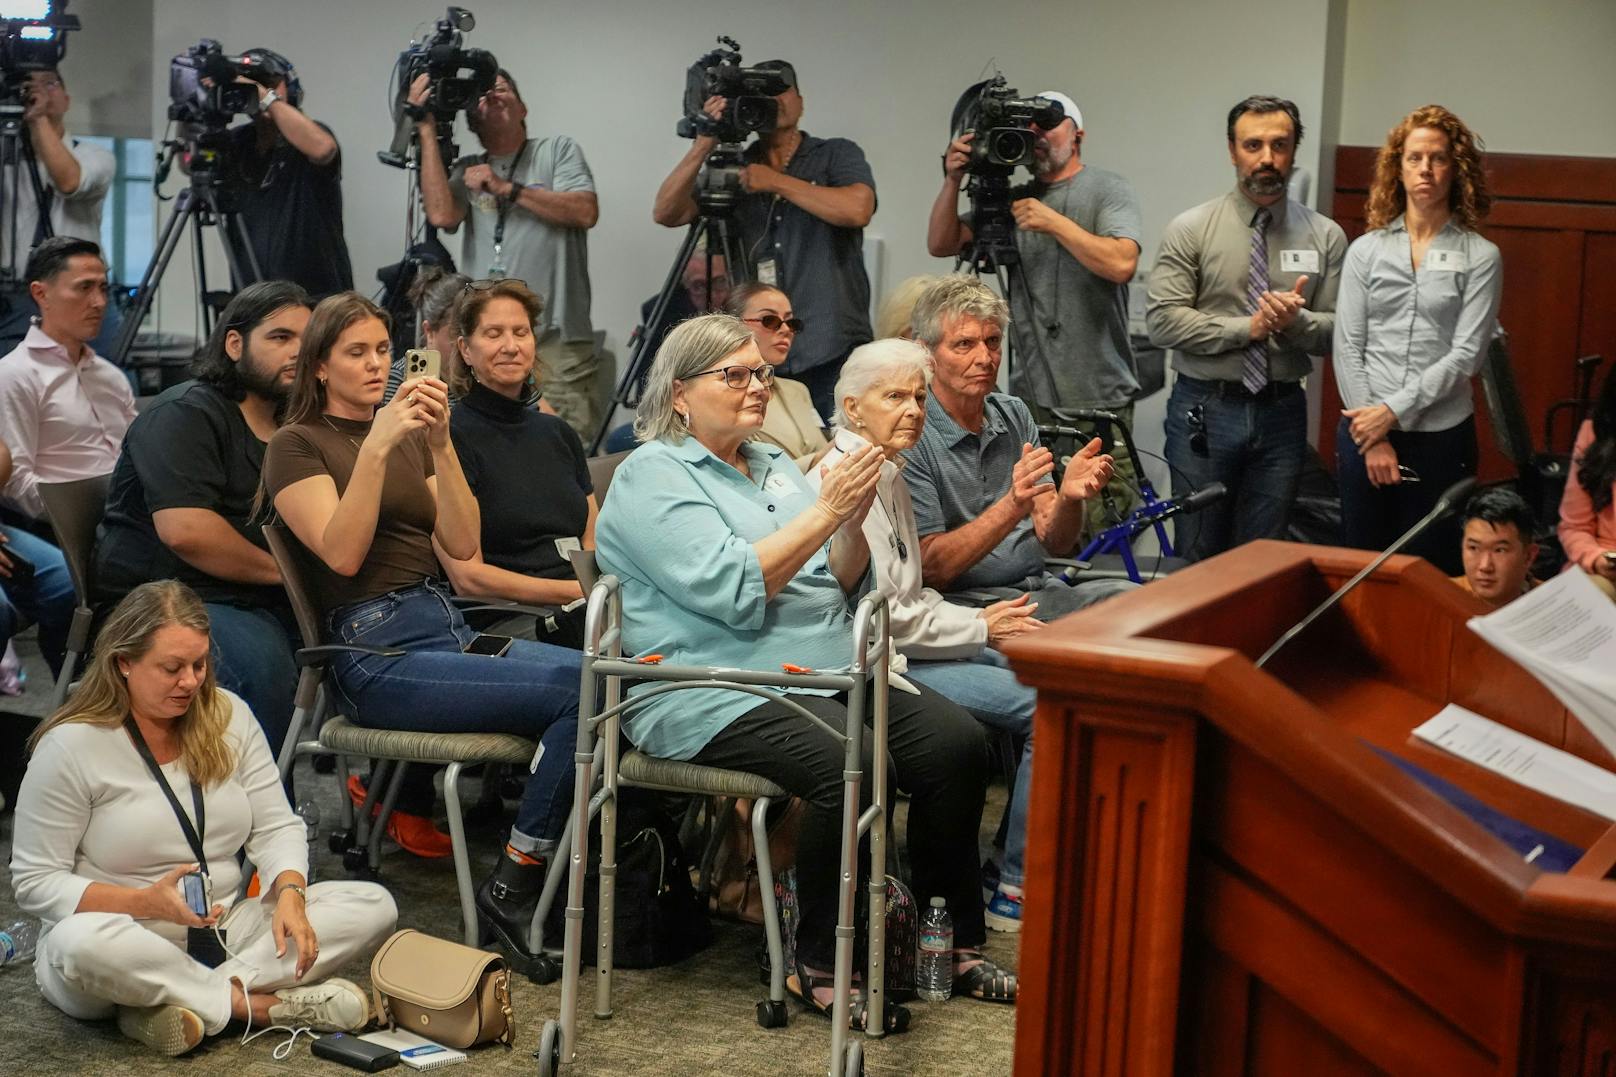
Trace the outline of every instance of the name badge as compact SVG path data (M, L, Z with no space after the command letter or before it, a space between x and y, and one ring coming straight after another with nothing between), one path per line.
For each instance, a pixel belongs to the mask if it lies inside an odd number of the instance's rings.
M762 488L765 492L777 495L786 495L795 492L795 486L786 475L776 472L770 474L764 481Z
M1320 271L1320 256L1318 250L1304 249L1285 249L1280 252L1280 268L1282 272L1305 273L1316 273Z
M760 259L756 266L756 275L759 283L772 287L778 287L779 281L777 262L772 257Z
M1467 259L1464 251L1452 249L1429 249L1422 263L1422 268L1439 272L1461 272L1467 269Z

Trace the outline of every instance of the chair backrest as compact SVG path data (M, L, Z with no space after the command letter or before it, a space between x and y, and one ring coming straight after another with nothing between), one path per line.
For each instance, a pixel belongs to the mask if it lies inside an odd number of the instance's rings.
M1499 451L1515 465L1520 476L1526 478L1532 470L1533 445L1526 410L1519 393L1508 345L1508 335L1500 326L1489 343L1481 370L1481 379L1495 444Z
M110 474L65 482L39 482L38 487L48 517L66 561L81 607L88 607L91 603L93 554L97 530L103 517L111 479Z
M597 505L604 503L608 487L617 468L632 450L627 450L589 458L587 464Z
M295 536L283 524L265 524L262 530L267 544L281 574L284 588L290 602L305 646L316 646L324 642L325 635L325 610L315 599L309 584L311 578L312 556Z

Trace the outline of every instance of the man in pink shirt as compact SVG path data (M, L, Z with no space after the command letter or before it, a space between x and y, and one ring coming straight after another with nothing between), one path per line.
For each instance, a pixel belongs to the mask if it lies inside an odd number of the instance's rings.
M0 426L14 458L11 478L0 490L5 505L35 519L45 514L38 483L69 481L112 472L125 432L135 415L134 397L127 379L118 368L95 353L88 343L99 331L108 303L107 271L97 243L73 237L60 235L43 241L29 256L25 278L41 314L17 348L0 359Z

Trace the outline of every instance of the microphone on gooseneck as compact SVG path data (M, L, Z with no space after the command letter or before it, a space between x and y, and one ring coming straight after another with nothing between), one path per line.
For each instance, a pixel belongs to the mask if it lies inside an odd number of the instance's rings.
M1477 478L1471 476L1459 480L1444 490L1431 510L1397 539L1384 551L1280 637L1254 664L1260 669L1288 643L1299 635L1320 616L1350 592L1392 556L1436 522L1463 504L1477 485Z

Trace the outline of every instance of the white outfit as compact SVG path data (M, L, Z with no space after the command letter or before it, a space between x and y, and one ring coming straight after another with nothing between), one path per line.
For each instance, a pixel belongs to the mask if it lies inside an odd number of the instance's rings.
M0 431L13 457L13 473L0 494L29 517L42 517L45 510L36 485L41 481L62 482L109 474L115 466L125 433L136 414L134 396L125 373L85 345L83 357L75 362L65 348L36 325L31 326L19 346L0 359Z
M49 197L52 234L100 242L104 202L117 171L114 155L101 146L64 134L63 142L80 167L80 186L69 196L56 190L48 168L40 161L37 171ZM8 255L15 276L22 277L38 226L38 203L26 170L19 177L14 166L6 165L0 173L4 178L4 191L15 192L17 251L6 251L9 236L0 235L0 259Z
M980 610L947 601L939 592L923 586L918 531L908 485L899 475L899 464L884 460L877 484L877 501L865 518L864 529L877 586L888 601L893 649L909 659L946 661L975 658L987 644L988 628ZM828 469L867 444L866 440L845 429L836 430L831 450L820 463ZM806 476L816 490L823 480L817 467Z
M209 1035L219 1032L229 1020L232 978L250 990L269 991L293 984L297 953L291 942L277 959L270 931L273 910L254 898L233 905L242 876L234 854L244 845L266 888L285 870L307 875L307 838L301 821L291 810L262 730L241 698L225 692L233 710L227 735L239 762L233 775L203 791L206 829L203 837L215 902L227 906L220 923L235 957L212 970L187 955L183 925L110 913L76 911L86 889L95 881L132 889L150 885L174 867L196 861L167 800L123 728L74 723L57 727L41 741L25 773L17 804L11 870L19 908L43 921L35 973L45 998L72 1016L89 1019L113 1016L115 1006L180 1005L199 1014ZM370 953L394 928L397 910L389 893L373 883L331 882L310 886L306 911L319 943L319 956L302 982L315 983L354 957ZM191 784L182 759L161 767L187 815L192 815Z

